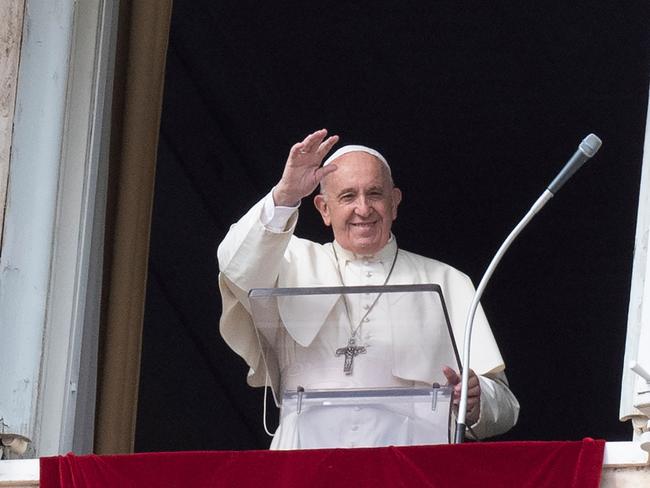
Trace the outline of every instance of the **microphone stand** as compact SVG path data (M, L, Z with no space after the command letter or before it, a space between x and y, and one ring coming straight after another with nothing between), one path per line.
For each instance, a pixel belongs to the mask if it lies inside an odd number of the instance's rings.
M511 232L496 253L481 280L475 292L466 321L463 354L463 360L461 386L461 395L456 429L455 444L463 443L465 439L469 373L471 341L471 335L475 313L484 290L494 271L507 250L522 230L578 169L599 150L602 142L595 134L589 134L581 143L576 152L515 228Z
M474 316L484 290L488 282L497 266L509 247L523 229L554 195L547 188L524 217L514 229L503 243L493 258L477 288L466 321L463 354L462 383L457 425L456 430L455 443L459 444L464 442L466 427L465 423L466 419L468 388L469 374L469 363L471 344L471 336L473 325Z

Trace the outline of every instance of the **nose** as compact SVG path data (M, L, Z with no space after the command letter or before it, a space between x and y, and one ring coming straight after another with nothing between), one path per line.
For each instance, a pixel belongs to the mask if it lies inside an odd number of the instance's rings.
M368 202L364 196L360 196L357 200L357 204L355 209L355 213L361 217L368 218L372 213L373 209L369 202Z

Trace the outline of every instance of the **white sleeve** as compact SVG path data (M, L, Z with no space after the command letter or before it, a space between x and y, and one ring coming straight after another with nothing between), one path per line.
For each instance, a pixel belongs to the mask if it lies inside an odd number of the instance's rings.
M509 388L507 379L504 372L477 377L481 386L480 409L479 419L475 424L468 428L468 437L476 439L481 439L504 433L517 423L519 412L519 403Z
M270 231L276 233L280 233L285 231L288 222L291 217L297 210L300 204L294 207L276 206L273 197L273 189L264 199L263 207L260 219L262 224Z

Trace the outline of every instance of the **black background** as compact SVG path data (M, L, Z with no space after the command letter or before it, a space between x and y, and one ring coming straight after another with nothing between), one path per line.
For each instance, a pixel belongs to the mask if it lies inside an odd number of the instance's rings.
M617 421L648 90L648 2L544 2L414 1L282 2L175 0L172 20L156 180L136 444L137 451L266 448L270 442L261 425L262 392L245 386L246 367L218 336L220 301L217 284L216 248L229 226L278 181L290 145L322 126L341 136L341 144L366 144L383 152L405 196L394 228L400 247L450 263L478 281L498 246L590 131L604 139L601 151L541 212L509 251L493 278L482 301L507 364L509 383L522 404L519 424L501 439L564 440L588 436L622 441L631 437L631 427ZM304 200L297 234L320 241L332 239L308 200Z

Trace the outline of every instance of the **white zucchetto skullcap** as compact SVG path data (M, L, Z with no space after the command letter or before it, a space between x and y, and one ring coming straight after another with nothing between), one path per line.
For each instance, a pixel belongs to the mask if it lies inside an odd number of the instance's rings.
M353 152L364 152L369 154L375 157L383 163L387 169L390 175L391 173L391 169L386 159L377 151L371 148L365 146L359 145L346 145L336 150L323 164L324 167L331 163L336 159L348 153Z

